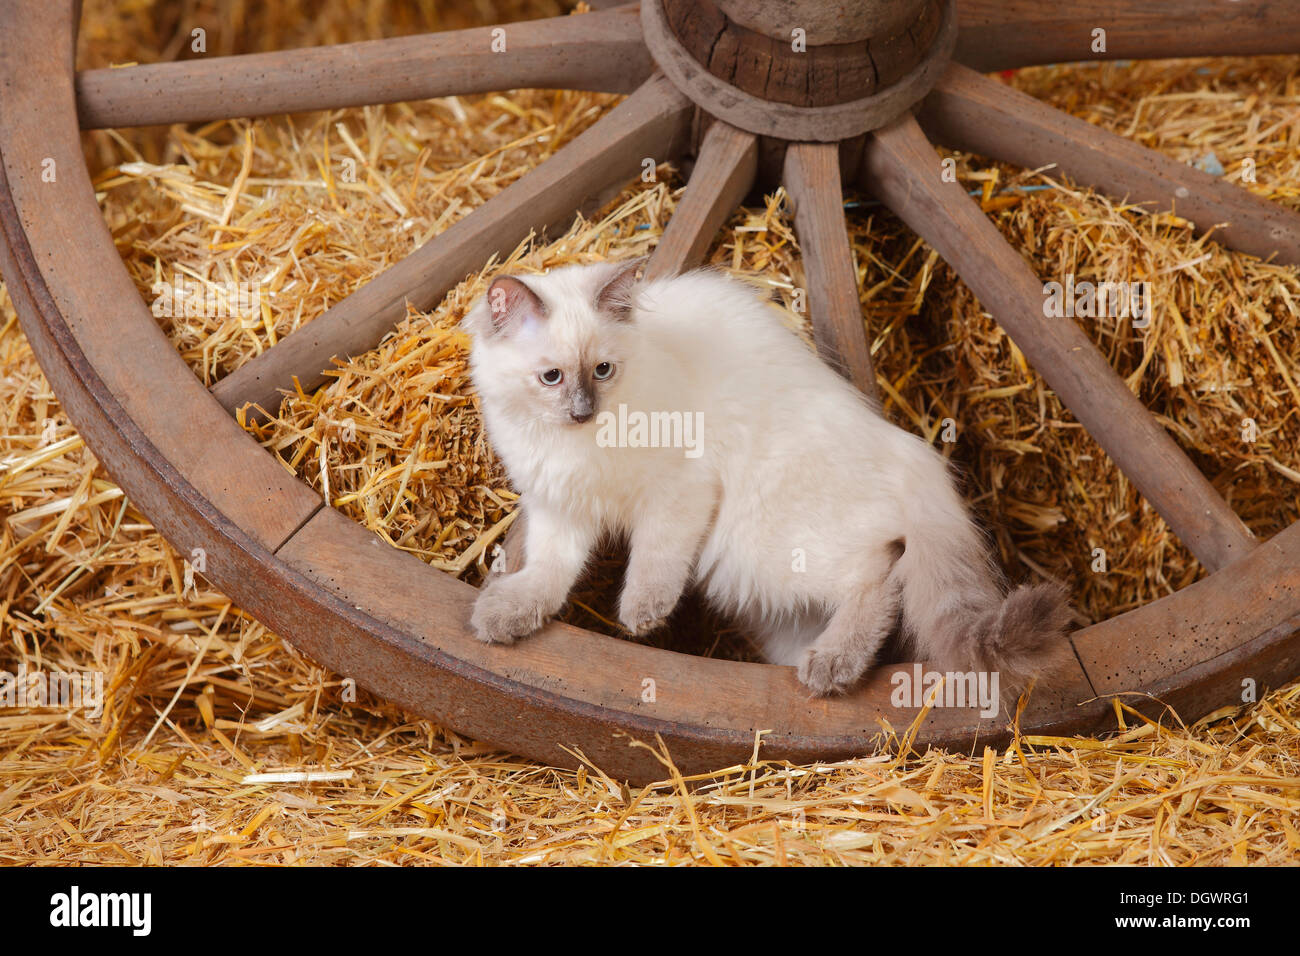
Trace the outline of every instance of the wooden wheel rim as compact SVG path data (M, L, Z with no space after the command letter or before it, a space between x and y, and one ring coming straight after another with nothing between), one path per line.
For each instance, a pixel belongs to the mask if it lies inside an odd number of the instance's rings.
M68 414L128 495L182 554L204 548L209 578L242 607L332 670L416 713L541 761L572 767L582 754L614 776L640 781L664 776L659 760L627 739L661 736L684 773L704 772L745 761L762 736L762 758L810 761L857 755L888 727L901 734L922 712L890 701L892 667L880 668L859 691L842 699L810 701L789 668L696 658L623 642L555 623L515 648L486 647L469 636L467 622L474 589L396 551L322 503L242 432L171 347L127 277L101 216L81 157L72 48L75 21L72 3L43 6L34 1L0 15L10 37L0 51L0 220L4 274L24 331ZM1109 723L1108 695L1132 692L1195 716L1238 701L1241 680L1275 685L1300 669L1300 526L1294 525L1181 592L1071 635L1079 666L1073 681L1051 696L1036 694L1021 718L1022 730L1050 734L1103 731ZM923 716L910 743L964 748L1008 739L1007 719L982 720L972 710L938 709ZM46 158L57 164L58 181L44 184L39 175ZM393 594L428 594L427 604L392 603ZM656 681L656 700L642 699L645 678Z

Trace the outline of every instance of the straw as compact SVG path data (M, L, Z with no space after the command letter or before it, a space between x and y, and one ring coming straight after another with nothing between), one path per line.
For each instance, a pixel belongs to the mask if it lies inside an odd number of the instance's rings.
M1021 736L1008 749L864 755L855 761L794 767L754 757L713 779L684 779L658 741L635 741L663 758L663 782L639 789L610 778L578 751L579 771L547 769L408 715L325 672L216 593L198 573L186 594L186 564L110 480L67 422L0 293L0 669L102 674L103 716L50 708L0 711L0 863L395 864L1281 864L1300 852L1300 683L1185 726L1172 714L1156 724L1121 706L1108 740ZM618 99L591 93L517 91L324 114L88 135L87 152L106 220L142 296L178 275L207 289L251 281L268 294L246 316L159 318L181 357L209 384L285 337L571 141ZM947 266L869 197L845 195L887 416L949 454L1010 578L1068 581L1082 623L1120 614L1192 583L1204 571L1070 416ZM1145 332L1111 319L1078 321L1259 537L1267 538L1300 516L1300 286L1295 269L1259 262L1195 237L1185 220L1079 190L1054 169L1026 171L958 155L958 176L1044 280L1151 280L1156 318ZM335 367L324 389L289 396L255 437L342 512L443 572L478 583L516 500L482 433L458 322L493 275L649 252L681 197L681 173L665 165L654 183L634 183L596 216L520 246L466 279L429 313L412 313L374 350ZM1012 84L1074 114L1188 162L1213 153L1231 181L1254 159L1254 192L1295 209L1300 203L1299 71L1293 58L1022 69ZM306 19L288 6L239 7L235 17L201 1L190 16L209 25L209 53L292 47L560 12L544 4L484 3L454 15L427 4L326 0ZM780 191L734 214L708 258L764 284L790 306L804 278ZM155 60L182 53L189 35L174 6L86 2L81 65ZM655 643L706 655L754 657L743 633L689 605ZM621 557L611 550L574 596L565 619L612 635ZM344 181L341 159L357 159L357 182ZM958 441L942 442L944 419L954 419Z

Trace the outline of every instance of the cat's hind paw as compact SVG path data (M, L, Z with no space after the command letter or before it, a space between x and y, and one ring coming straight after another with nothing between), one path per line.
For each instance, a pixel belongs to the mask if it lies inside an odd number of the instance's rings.
M516 594L508 587L489 585L482 590L475 602L471 618L471 624L477 638L487 643L512 644L520 638L528 636L541 628L548 616L539 602Z
M869 661L863 660L861 655L841 648L823 648L814 644L803 653L797 668L798 679L818 696L833 696L846 693L856 684L869 666Z

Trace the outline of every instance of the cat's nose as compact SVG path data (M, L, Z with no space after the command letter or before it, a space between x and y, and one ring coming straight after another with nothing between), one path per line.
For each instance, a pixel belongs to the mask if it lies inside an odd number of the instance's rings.
M587 422L594 416L594 412L590 411L576 412L578 411L571 411L570 416L572 421L579 424Z

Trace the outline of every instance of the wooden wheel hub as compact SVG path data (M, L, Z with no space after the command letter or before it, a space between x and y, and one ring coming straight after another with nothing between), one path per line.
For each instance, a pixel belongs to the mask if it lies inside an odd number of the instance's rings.
M1158 716L1170 704L1189 720L1239 702L1243 679L1265 688L1300 673L1300 524L1258 542L1073 321L1043 316L1040 280L957 182L944 182L931 139L1031 168L1047 166L1131 202L1170 207L1242 252L1300 264L1300 215L1039 103L974 71L1090 57L1090 29L1107 24L1109 57L1285 53L1300 50L1300 9L1288 0L1077 1L1068 5L999 0L945 0L933 40L914 43L930 4L892 0L712 0L737 51L731 80L763 44L740 30L783 41L795 10L812 49L863 41L877 67L878 38L909 34L919 57L900 78L863 98L803 105L789 98L824 99L817 56L762 82L764 99L714 74L732 60L687 50L689 17L671 25L662 0L508 27L510 55L496 55L492 28L285 52L76 72L77 0L9 0L0 10L0 266L23 328L65 410L114 478L182 555L203 548L208 579L258 619L328 667L415 713L545 762L574 767L580 753L614 777L645 781L665 775L658 758L626 739L661 737L682 773L703 773L759 757L811 762L861 754L886 725L906 734L907 747L995 745L1010 738L1010 715L895 704L888 665L846 697L811 701L790 668L690 657L553 624L512 648L483 645L468 628L475 589L390 546L325 503L235 423L234 410L278 406L281 388L317 388L333 358L366 352L412 307L429 310L466 275L537 230L570 223L576 207L603 204L640 173L644 160L677 161L688 151L697 107L712 115L688 184L647 268L660 276L701 263L716 231L756 181L762 135L790 141L780 174L792 202L818 350L868 394L876 388L841 193L840 141L866 132L857 179L949 262L1057 395L1211 574L1166 598L1069 635L1077 668L1058 687L1032 696L1018 723L1029 734L1089 733L1112 728L1114 695ZM199 121L530 87L628 92L630 96L559 152L397 264L207 389L173 349L123 267L84 164L80 128ZM656 700L641 697L646 677L658 684ZM837 101L862 75L835 86Z
M828 36L815 28L813 41L803 25L806 13L816 13L818 4L793 4L764 18L762 9L747 10L740 2L718 5L708 0L662 0L665 16L675 38L692 58L720 80L760 99L806 107L833 105L862 99L897 83L924 58L937 36L941 18L941 0L925 0L919 4L910 0L876 12L892 14L887 21L883 16L868 25L871 32L859 37ZM740 16L756 27L747 26L731 17Z
M956 41L955 0L880 0L846 33L836 33L828 20L819 20L827 5L816 0L729 0L644 0L641 7L646 40L656 62L673 83L705 112L750 132L783 140L826 141L845 140L887 124L924 97L939 78Z

